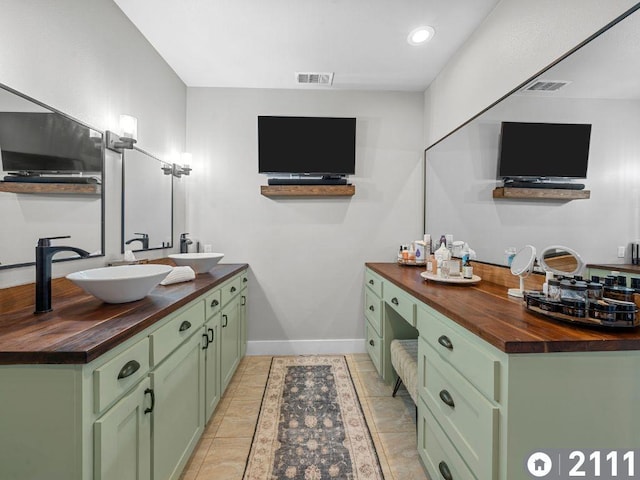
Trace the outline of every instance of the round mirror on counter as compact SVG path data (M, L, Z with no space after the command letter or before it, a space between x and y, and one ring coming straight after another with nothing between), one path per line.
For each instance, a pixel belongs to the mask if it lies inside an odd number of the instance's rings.
M546 272L551 272L558 275L571 276L580 275L584 267L584 263L579 254L569 247L555 245L544 248L540 254L539 259L540 264Z
M527 245L517 252L513 258L510 269L513 275L519 276L520 286L519 288L512 288L508 290L508 295L516 297L523 297L524 285L524 278L528 277L532 272L536 257L536 250L534 246L530 245Z

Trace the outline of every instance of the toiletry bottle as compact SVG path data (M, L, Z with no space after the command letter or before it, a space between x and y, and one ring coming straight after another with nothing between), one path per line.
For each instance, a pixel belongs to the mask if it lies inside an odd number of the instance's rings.
M473 268L469 260L469 255L468 253L463 255L463 257L462 274L464 279L472 279L473 277Z
M408 262L411 264L415 264L416 260L416 258L414 246L413 242L412 242L409 247L408 254Z
M397 257L397 262L399 263L403 263L403 247L404 246L400 245L399 250Z
M431 236L430 234L424 234L424 238L423 238L425 246L425 255L427 256L432 253Z
M409 254L408 249L406 245L403 246L402 256L403 262L406 263L408 262Z

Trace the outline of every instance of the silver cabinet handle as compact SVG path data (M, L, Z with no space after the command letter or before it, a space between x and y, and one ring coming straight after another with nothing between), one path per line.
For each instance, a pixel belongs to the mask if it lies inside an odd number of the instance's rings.
M443 335L438 338L438 343L444 347L450 350L454 349L453 348L453 345L449 338L445 335Z
M439 392L439 396L442 401L447 405L452 408L454 408L455 404L452 397L448 391L447 390L443 390Z

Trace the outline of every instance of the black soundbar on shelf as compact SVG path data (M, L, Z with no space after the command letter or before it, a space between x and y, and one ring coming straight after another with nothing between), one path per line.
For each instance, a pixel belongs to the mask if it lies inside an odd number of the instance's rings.
M30 176L6 175L3 180L6 182L19 183L32 183L55 184L101 184L100 178L85 176Z
M303 178L268 178L268 185L347 185L347 178Z
M518 181L509 181L504 183L504 188L521 188L544 189L554 189L577 190L583 190L585 187L585 185L580 183L560 182L540 182Z

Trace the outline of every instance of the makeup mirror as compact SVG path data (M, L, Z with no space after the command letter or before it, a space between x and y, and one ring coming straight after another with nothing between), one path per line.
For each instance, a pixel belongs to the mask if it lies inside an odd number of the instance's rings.
M536 249L531 245L527 245L517 252L512 261L510 269L512 274L518 276L520 284L518 289L512 288L508 290L508 295L521 298L523 297L524 285L524 278L528 277L532 272L536 257Z
M580 275L584 267L584 262L578 253L569 247L553 245L555 246L549 246L543 249L539 256L539 263L544 270L558 275L571 276Z

